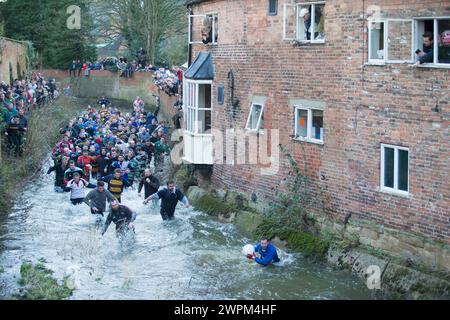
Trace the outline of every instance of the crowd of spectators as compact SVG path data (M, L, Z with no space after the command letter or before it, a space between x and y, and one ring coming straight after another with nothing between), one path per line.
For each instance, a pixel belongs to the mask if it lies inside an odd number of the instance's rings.
M164 91L167 95L172 96L177 96L182 94L183 71L180 67L175 67L171 69L167 68L160 68L155 70L153 74L154 83L160 90Z
M37 73L32 75L31 79L26 79L22 80L16 79L11 85L2 80L0 83L0 107L2 111L0 122L1 133L5 135L8 149L12 153L20 156L22 153L22 148L25 134L27 130L28 122L28 118L33 109L42 107L47 103L57 98L59 94L57 89L55 80L46 81L41 74Z

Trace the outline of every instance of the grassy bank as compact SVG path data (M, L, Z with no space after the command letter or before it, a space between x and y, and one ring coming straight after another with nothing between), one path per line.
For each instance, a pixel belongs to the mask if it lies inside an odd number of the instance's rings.
M20 190L24 183L28 181L40 168L43 161L60 137L59 129L67 124L70 119L79 112L84 109L84 105L80 106L78 100L62 97L53 104L34 111L30 116L28 127L28 131L24 143L24 155L20 157L9 156L6 148L4 139L2 139L2 149L0 165L0 184L2 187L2 191L0 195L0 216L5 216L8 212L13 200Z
M50 270L41 262L34 265L31 263L26 262L21 265L20 273L21 277L19 283L22 287L21 294L19 298L27 300L60 300L69 298L73 292L73 288L69 288L67 284L69 278L65 278L63 284L59 284L57 280L53 276L53 271Z

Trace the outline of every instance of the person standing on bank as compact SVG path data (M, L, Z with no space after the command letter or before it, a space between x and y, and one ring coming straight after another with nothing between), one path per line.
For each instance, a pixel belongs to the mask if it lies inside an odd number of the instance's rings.
M174 213L177 205L179 201L183 203L187 209L188 208L191 207L187 198L180 190L176 188L173 181L168 181L167 186L152 195L144 200L144 204L146 204L151 200L157 199L161 199L161 208L160 213L163 220L174 220Z

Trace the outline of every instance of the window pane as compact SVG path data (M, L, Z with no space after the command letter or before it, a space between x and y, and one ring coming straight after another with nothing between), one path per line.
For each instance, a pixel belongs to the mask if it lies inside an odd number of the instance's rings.
M219 105L223 105L224 101L224 88L222 84L219 84L218 88L218 92L217 96L218 102Z
M218 30L219 32L218 25L218 16L217 14L210 17L213 22L213 28L212 33L214 36L214 43L217 43L218 39Z
M192 108L191 107L189 111L190 113L190 130L188 131L192 132L195 132L195 110Z
M260 129L258 127L258 123L260 115L262 110L262 106L260 105L256 105L256 104L252 106L252 109L250 115L249 124L248 128L252 130Z
M404 150L398 150L398 188L399 190L408 191L408 151Z
M315 10L315 27L316 25L314 39L317 40L324 40L325 38L325 4L317 4L314 6Z
M311 15L311 6L299 6L297 7L298 21L298 31L297 29L298 40L311 40L311 34L312 30L311 26L312 22Z
M203 16L192 16L194 17L190 17L190 23L192 27L191 29L190 40L192 42L201 42L202 40L202 33L206 28L207 30L207 21L205 21L205 17Z
M394 21L390 20L388 24L388 59L390 60L411 61L412 43L412 21Z
M277 13L278 1L276 0L269 0L269 15L276 15Z
M384 186L386 187L393 188L394 186L394 148L384 147Z
M382 22L375 22L371 21L370 23L369 21L370 29L370 40L371 50L369 54L370 59L377 60L383 60L384 58L384 23Z
M207 111L201 110L198 115L199 117L199 133L206 133L211 130L211 111Z
M415 57L416 61L420 59L422 60L422 63L433 63L434 59L433 48L433 44L430 40L426 39L427 44L423 42L425 38L421 35L430 34L432 39L434 38L434 20L418 20L418 29L417 33L418 33L417 39L418 41L416 50L420 50L419 54L416 53Z
M295 39L296 31L296 6L294 5L288 4L284 4L283 19L283 39L293 40Z
M297 123L297 137L307 137L308 116L308 111L306 110L298 110Z
M312 110L312 118L313 116L312 123L312 127L311 138L317 139L319 140L323 140L323 111L321 110Z
M194 86L191 82L189 85L189 91L188 93L189 97L188 95L189 106L193 107L193 95L194 97L193 88Z
M204 98L205 96L204 103L204 108L211 108L211 86L210 84L206 84L205 86L204 84Z
M187 131L191 131L191 109L189 108L187 108L186 120L187 126L186 124L186 129Z
M443 20L438 20L438 31L439 39L438 50L439 48L438 55L438 59L439 63L450 63L450 19L441 19Z

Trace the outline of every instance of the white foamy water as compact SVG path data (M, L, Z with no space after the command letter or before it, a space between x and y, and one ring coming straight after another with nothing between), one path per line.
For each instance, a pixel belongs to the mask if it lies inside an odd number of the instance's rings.
M20 276L20 266L23 261L36 262L43 259L47 267L53 270L58 280L70 274L77 287L71 299L366 299L372 297L361 281L347 272L335 271L330 268L308 263L298 254L280 251L281 265L265 268L250 262L242 254L242 247L251 241L240 233L234 225L217 221L203 213L179 206L175 221L163 222L158 209L152 210L150 205L144 206L136 190L126 190L123 196L123 203L139 213L135 222L136 232L134 240L122 244L116 237L113 223L103 238L95 225L95 220L86 205L72 206L67 193L59 194L53 191L54 176L43 174L24 191L7 220L0 230L0 266L5 270L0 275L0 298L7 298L17 293Z

